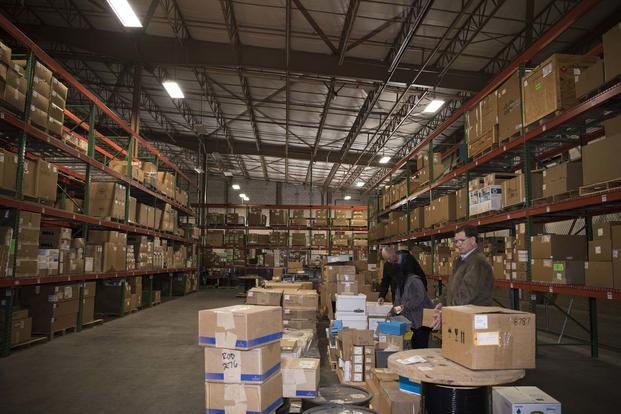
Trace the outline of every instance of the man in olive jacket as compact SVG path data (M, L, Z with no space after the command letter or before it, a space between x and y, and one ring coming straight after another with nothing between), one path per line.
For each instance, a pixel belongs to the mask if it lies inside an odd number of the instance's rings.
M489 306L493 305L492 297L493 281L493 270L486 258L479 249L477 243L478 233L475 226L465 225L456 230L454 238L454 243L459 250L460 256L453 264L453 273L448 282L446 296L441 298L436 307L436 311L434 315L434 329L438 329L441 325L441 309L443 305L450 306L470 305Z

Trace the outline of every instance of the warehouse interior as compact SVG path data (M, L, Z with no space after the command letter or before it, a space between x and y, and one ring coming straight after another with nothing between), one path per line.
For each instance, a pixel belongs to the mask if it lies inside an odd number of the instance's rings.
M615 381L621 362L620 316L621 282L621 168L617 160L621 141L621 4L612 0L337 0L0 0L0 390L0 413L42 412L371 413L541 413L616 412ZM480 267L460 279L468 260L480 260Z

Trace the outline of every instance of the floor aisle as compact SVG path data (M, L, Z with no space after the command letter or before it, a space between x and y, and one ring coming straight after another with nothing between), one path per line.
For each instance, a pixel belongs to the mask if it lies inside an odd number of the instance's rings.
M203 358L200 348L196 345L197 327L197 310L242 303L233 289L208 289L96 327L18 352L0 360L0 413L67 413L204 413ZM537 385L563 402L563 414L594 412L617 412L618 375L621 370L621 354L603 351L600 360L589 359L586 348L580 348L578 352L562 347L541 347L536 370L529 372L522 384ZM322 382L332 382L336 377L323 361L321 376ZM320 334L320 349L324 349L325 343Z

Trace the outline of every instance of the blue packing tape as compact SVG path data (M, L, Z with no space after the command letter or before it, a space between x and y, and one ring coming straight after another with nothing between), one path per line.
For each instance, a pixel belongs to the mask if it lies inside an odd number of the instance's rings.
M400 390L404 392L419 395L421 395L421 384L410 380L406 377L400 376L399 378L399 382Z
M282 332L278 332L261 337L249 340L237 340L234 348L241 349L247 349L251 348L281 339L282 337ZM216 343L215 337L203 336L199 336L199 345L215 345Z
M240 379L241 382L256 382L263 381L267 379L280 370L281 365L279 361L278 363L264 373L262 374L241 374ZM224 380L224 373L205 373L205 380L220 380L220 381Z

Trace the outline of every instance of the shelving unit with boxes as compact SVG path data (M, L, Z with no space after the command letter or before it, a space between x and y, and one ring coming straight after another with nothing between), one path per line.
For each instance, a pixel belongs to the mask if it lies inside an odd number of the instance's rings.
M0 248L0 288L3 292L0 342L3 356L12 348L30 340L32 334L42 334L51 338L55 333L81 329L98 315L121 315L161 301L161 289L177 294L196 290L197 248L199 229L192 225L196 213L189 207L188 192L193 186L188 177L36 45L3 17L0 23L15 45L14 51L3 43L0 48L2 86L0 108L0 203L2 244ZM82 117L71 112L66 105L67 94L78 95L85 104L70 109L83 113ZM101 124L106 129L110 124L123 133L122 137L108 137L96 129ZM86 137L79 133L80 128L86 128ZM143 290L143 276L147 282Z
M365 259L367 250L367 206L287 205L249 205L207 204L206 208L207 222L207 243L212 253L208 255L207 267L218 268L253 265L267 267L291 267L292 263L309 265L320 264L323 256L340 253L351 254L357 259Z
M512 307L517 309L521 298L529 300L532 311L536 306L535 292L589 297L589 331L592 356L598 355L597 320L597 299L621 300L621 277L615 269L617 247L615 223L609 223L604 215L620 211L621 189L620 184L621 173L614 159L621 135L621 82L616 45L621 38L621 31L617 25L603 37L603 45L595 48L585 56L554 54L528 73L522 64L542 50L552 36L560 35L564 27L555 27L501 73L481 92L461 107L453 117L435 131L394 168L400 168L412 159L405 177L395 177L379 196L370 200L370 210L377 213L370 220L369 241L374 245L417 241L421 265L440 282L447 280L454 253L448 238L460 224L477 225L483 234L481 244L495 269L496 287L509 288ZM452 145L446 152L440 133L464 115L465 143ZM555 222L574 220L567 235L545 233ZM575 235L577 219L584 219L586 235ZM467 155L460 156L459 145L465 145ZM603 53L603 62L597 55Z

